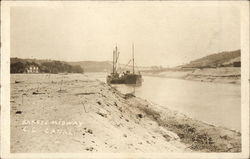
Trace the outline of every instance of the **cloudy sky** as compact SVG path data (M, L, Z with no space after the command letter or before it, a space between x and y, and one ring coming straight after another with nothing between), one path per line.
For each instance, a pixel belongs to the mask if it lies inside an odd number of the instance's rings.
M218 2L204 3L181 3L175 4L167 2L103 2L83 2L79 5L74 5L67 3L58 5L38 6L20 6L11 8L11 57L51 59L69 61L76 61L93 60L97 61L112 60L112 51L116 43L121 53L120 58L120 63L127 63L131 57L131 46L133 42L135 46L135 56L137 65L146 66L156 65L169 66L174 66L217 52L235 50L240 48L240 11L238 6L233 4L222 4Z

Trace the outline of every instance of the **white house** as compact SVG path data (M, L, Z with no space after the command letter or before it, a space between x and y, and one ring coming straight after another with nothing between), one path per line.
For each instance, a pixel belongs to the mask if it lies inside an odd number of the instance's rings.
M39 73L39 69L38 66L30 65L32 66L28 66L26 69L26 72L29 73Z

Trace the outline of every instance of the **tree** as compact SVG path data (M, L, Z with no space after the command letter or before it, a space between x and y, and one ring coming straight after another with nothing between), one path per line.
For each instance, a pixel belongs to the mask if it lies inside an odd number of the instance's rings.
M24 64L21 62L17 62L15 63L11 63L10 70L11 73L24 73L25 71L25 64Z

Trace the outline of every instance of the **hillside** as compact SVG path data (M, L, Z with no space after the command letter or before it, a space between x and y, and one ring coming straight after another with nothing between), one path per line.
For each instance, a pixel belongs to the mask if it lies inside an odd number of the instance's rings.
M169 71L184 71L184 69L188 69L185 71L191 71L197 68L208 68L229 67L240 67L241 63L241 61L240 57L241 53L239 49L235 51L227 51L219 53L212 54L192 61L190 63L173 68L165 68L156 66L148 67L144 67L135 65L135 70L147 73L159 73ZM84 61L70 62L60 61L63 65L67 65L81 67L84 71L85 72L111 72L112 70L112 61ZM50 63L54 61L55 60L37 59L29 59L11 58L11 64L19 62L24 63L29 63L37 65L41 65L43 63ZM128 66L124 64L119 64L117 69L121 72L125 70L132 70L131 62Z
M87 72L104 72L111 71L112 69L112 62L108 61L80 61L78 62L68 62L69 64L74 65L78 65L82 67L83 69L84 67L84 71Z
M56 61L66 65L68 65L76 67L81 67L84 71L85 72L111 72L112 70L112 61L78 61L74 62ZM38 59L27 59L15 58L11 58L11 64L19 63L19 62L25 65L32 65L30 64L37 66L47 63L55 62L56 60ZM131 65L119 64L117 69L119 70L117 71L132 70L132 66ZM135 66L135 70L138 71L146 70L150 70L153 68L149 67Z
M223 67L240 67L240 61L241 51L239 50L235 50L237 51L227 51L219 53L212 54L201 58L190 62L189 64L179 66L182 68L206 68Z
M169 78L176 78L190 80L205 82L228 83L240 84L241 82L241 53L239 49L235 51L222 52L220 53L212 54L208 56L192 61L188 64L179 66L174 68L167 68L157 69L145 71L144 70L143 75L162 77Z
M74 65L79 65L83 68L85 72L111 72L112 70L112 61L81 61L77 62L68 62L69 64ZM118 64L117 68L118 72L121 72L127 70L132 70L132 66L130 62L130 65L120 64ZM151 67L139 66L135 65L135 70L138 71L152 70L152 68Z

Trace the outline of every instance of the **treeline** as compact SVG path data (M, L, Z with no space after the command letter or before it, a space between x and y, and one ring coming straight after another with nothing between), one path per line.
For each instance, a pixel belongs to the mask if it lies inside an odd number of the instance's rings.
M55 74L60 73L83 73L84 71L82 67L78 65L70 65L65 62L57 61L50 61L38 63L34 62L31 62L23 59L19 59L15 58L16 59L11 60L10 71L12 73L26 73L30 66L33 66L38 67L39 71L39 73L51 73Z
M18 62L14 62L14 63L11 62L10 68L10 72L13 73L25 73L27 68L30 66L37 66L39 65L33 62L28 62L24 63L19 61Z

